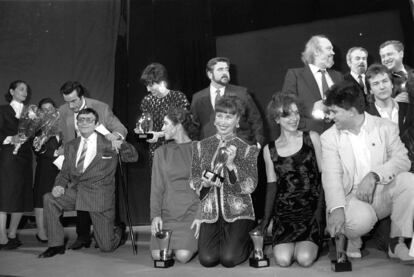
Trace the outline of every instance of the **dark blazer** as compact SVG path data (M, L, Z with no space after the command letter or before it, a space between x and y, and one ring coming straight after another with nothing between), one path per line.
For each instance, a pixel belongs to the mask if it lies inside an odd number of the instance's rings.
M316 101L322 100L319 88L315 79L308 65L304 66L306 67L300 68L289 69L286 74L282 90L282 92L286 92L295 94L301 100L304 107L304 110L301 117L300 129L313 130L319 133L321 133L332 125L331 124L327 124L323 121L313 119L312 114L313 106ZM328 69L327 71L333 82L336 83L343 81L343 77L341 73L334 70Z
M99 122L105 126L110 132L117 132L121 134L125 138L127 134L127 130L124 126L119 120L112 112L108 105L100 101L93 99L85 97L86 107L94 109L98 113L99 117ZM70 108L68 104L64 104L59 108L60 116L59 127L63 135L62 139L64 145L75 138L74 113Z
M352 76L350 72L348 72L343 76L345 81L347 81L351 82L355 84L360 88L362 93L364 94L365 102L365 104L366 108L369 104L369 103L373 101L371 94L367 90L367 93L364 92L364 87L360 85L358 81Z
M241 118L239 122L240 127L238 129L237 135L248 143L251 144L258 142L263 146L265 140L263 132L263 121L256 105L246 88L228 84L225 89L224 95L236 96L243 101L245 108L245 113ZM217 131L214 125L215 114L210 97L210 86L192 95L191 111L196 122L200 123L200 140L216 134Z
M96 155L92 161L82 174L76 170L76 157L81 138L79 137L69 142L65 145L64 154L65 158L62 167L61 171L56 178L55 186L70 187L75 187L77 191L75 209L78 210L100 212L115 208L115 172L117 165L117 154L112 148L111 142L105 139L103 135L97 133L97 146Z
M409 122L407 114L404 110L400 109L400 103L398 103L399 107L398 116L398 123L399 127L400 135L402 135L409 125ZM381 117L375 105L375 102L373 101L371 102L370 102L366 108L366 111L370 114L376 116Z

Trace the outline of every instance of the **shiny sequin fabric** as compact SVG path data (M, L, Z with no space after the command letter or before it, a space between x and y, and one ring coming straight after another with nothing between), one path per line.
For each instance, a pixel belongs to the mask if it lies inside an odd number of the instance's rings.
M220 188L212 187L207 194L201 201L201 218L203 222L210 223L217 222L220 211L225 221L229 222L233 222L239 219L255 219L252 201L250 194L255 190L257 183L257 158L259 151L257 147L249 145L239 138L235 137L227 141L222 141L218 135L215 135L196 143L193 152L192 170L190 180L190 185L198 192L202 187L202 175L204 170L212 170L215 158L219 149L224 143L227 147L233 144L237 149L236 156L234 160L237 181L232 184L229 179L229 174L228 170L224 170L224 180Z
M170 90L168 94L161 98L152 95L151 93L145 96L142 101L140 107L141 113L147 112L152 114L153 118L153 131L159 132L162 129L164 117L170 106L183 107L181 108L189 109L189 102L186 97L182 92ZM150 156L150 160L152 161L155 149L164 144L164 140L160 139L157 143L153 143L149 145Z

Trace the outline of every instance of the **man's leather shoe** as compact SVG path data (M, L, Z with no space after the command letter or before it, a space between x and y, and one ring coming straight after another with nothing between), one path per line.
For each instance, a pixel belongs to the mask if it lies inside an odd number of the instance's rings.
M409 250L405 243L403 242L399 242L395 247L393 252L391 249L391 247L389 247L388 251L388 255L391 259L395 259L400 261L401 263L406 264L414 264L414 257L411 257L409 254Z
M22 244L20 240L16 237L17 238L9 238L8 242L4 245L3 249L6 250L13 250L21 246Z
M47 250L40 254L39 254L38 258L47 258L52 257L58 254L64 254L65 252L65 247L63 244L62 246L58 246L52 247L47 248Z
M82 241L77 240L72 244L70 245L68 249L77 250L83 248L83 247L88 248L90 247L91 241L86 242L82 242Z

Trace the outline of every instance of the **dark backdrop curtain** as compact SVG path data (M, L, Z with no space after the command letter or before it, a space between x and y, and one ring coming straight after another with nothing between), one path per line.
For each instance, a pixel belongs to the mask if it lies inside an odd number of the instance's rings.
M169 74L169 88L182 91L190 101L194 92L209 84L205 71L205 65L208 59L215 55L215 42L211 34L210 0L185 1L187 0L170 1L166 0L160 1L140 0L142 1L129 1L129 36L127 68L121 66L117 67L116 77L126 80L120 74L127 74L127 91L119 86L115 93L114 102L119 109L115 111L120 117L128 122L129 135L128 140L134 144L138 150L140 155L139 162L128 166L128 197L134 225L149 224L150 179L151 169L149 165L147 144L136 140L133 131L139 111L139 105L143 97L148 93L139 80L142 71L150 62L158 62L166 66ZM124 42L118 39L119 44ZM123 60L122 54L118 53Z
M119 18L119 0L105 0L101 1L0 1L0 89L5 93L10 82L17 79L26 80L32 88L33 94L31 103L37 103L41 98L50 97L59 103L63 103L58 89L67 80L78 80L88 88L91 96L112 105L114 82L114 57ZM0 102L5 103L2 96Z

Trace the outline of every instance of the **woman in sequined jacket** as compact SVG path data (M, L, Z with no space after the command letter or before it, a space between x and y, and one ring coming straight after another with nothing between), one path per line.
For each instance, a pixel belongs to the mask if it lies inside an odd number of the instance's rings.
M201 224L199 240L199 258L202 265L210 268L220 263L226 267L232 267L246 260L250 251L250 243L249 232L254 225L255 215L250 194L255 190L257 183L257 157L260 150L255 146L251 146L235 135L243 109L241 102L236 96L225 96L216 103L215 112L215 125L217 129L217 134L197 143L193 153L192 170L189 184L198 192L201 202Z

